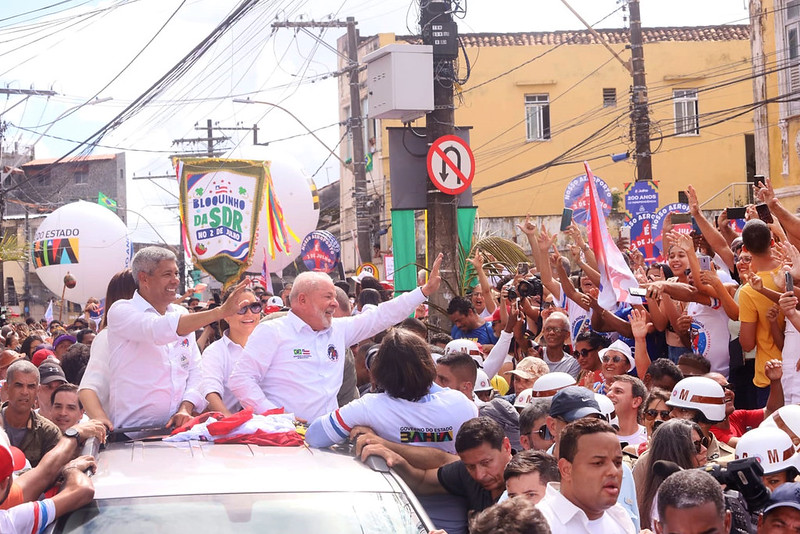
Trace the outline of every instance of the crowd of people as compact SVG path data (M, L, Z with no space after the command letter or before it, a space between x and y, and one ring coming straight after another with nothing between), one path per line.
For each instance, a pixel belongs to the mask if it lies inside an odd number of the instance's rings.
M518 227L531 246L531 262L516 266L502 265L478 251L469 260L476 284L467 294L452 298L446 311L454 327L445 333L427 324L425 301L440 288L441 254L418 289L392 298L383 284L368 276L335 283L326 273L303 272L277 296L245 279L205 306L190 294L176 295L180 274L172 251L150 246L136 253L130 268L113 276L103 301L93 299L71 324L26 322L2 327L0 447L0 510L0 532L22 532L34 517L54 518L92 500L91 482L82 473L94 460L76 455L87 438L105 439L108 431L134 438L147 430L179 427L206 410L229 415L244 409L263 414L281 408L306 426L305 443L321 448L349 441L358 457L383 456L417 496L440 533L565 533L728 532L733 521L719 482L700 467L757 458L763 485L773 493L749 529L766 534L800 529L800 407L800 316L794 280L800 277L800 218L783 207L768 182L757 185L755 196L770 209L775 221L762 221L751 206L742 230L722 213L713 221L705 219L691 185L688 200L696 228L686 234L668 218L660 237L664 262L649 263L622 238L617 244L644 293L640 303L619 302L610 309L598 305L601 266L576 224L557 236L527 220Z

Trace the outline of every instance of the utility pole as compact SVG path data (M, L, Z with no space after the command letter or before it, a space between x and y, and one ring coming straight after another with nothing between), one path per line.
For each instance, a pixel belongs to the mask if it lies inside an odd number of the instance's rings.
M631 119L634 129L636 172L636 181L653 180L650 147L650 125L647 87L646 83L642 33L639 0L629 0L628 5L630 13L630 33L631 59L633 71L633 83L631 99Z
M350 116L348 120L348 127L352 135L353 147L352 161L354 180L354 194L358 249L361 263L372 262L371 219L367 205L368 198L366 184L366 163L365 158L363 124L359 80L358 35L354 17L347 17L346 22L335 20L320 22L313 21L305 22L273 22L272 27L282 28L307 28L346 27L347 34L348 67L342 72L349 72L350 106Z
M753 78L753 90L754 102L764 102L767 96L765 66L766 62L764 47L764 21L766 17L761 0L750 0L749 9L750 13L751 29L750 35ZM755 175L769 176L769 137L767 111L767 105L756 106L753 112L754 124Z
M427 196L427 240L430 264L440 252L444 255L441 268L441 276L445 283L440 291L433 294L430 300L432 304L429 320L432 325L442 328L450 324L447 316L439 312L437 308L445 310L458 287L459 245L458 240L456 206L458 197L445 194L434 187L430 180L425 180L428 185ZM434 45L433 61L434 77L434 110L426 115L427 142L430 147L439 137L455 134L453 85L456 77L453 56L438 51L439 36L444 27L454 26L451 11L451 1L420 0L420 25L424 45Z

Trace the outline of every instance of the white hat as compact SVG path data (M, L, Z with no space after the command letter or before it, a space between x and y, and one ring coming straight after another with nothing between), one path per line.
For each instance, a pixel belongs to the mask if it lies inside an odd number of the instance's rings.
M478 369L477 374L476 383L472 391L478 392L485 391L489 391L493 389L493 387L488 376L482 369Z
M762 422L759 428L766 427L776 427L785 432L790 438L796 449L800 452L800 406L795 404L790 404L782 407L774 412Z
M710 422L719 422L725 420L725 394L721 386L714 380L704 377L688 377L679 381L672 390L671 397L666 403L669 407L682 407L700 411Z
M471 356L473 360L477 363L478 367L483 367L483 354L476 342L468 339L456 339L449 342L445 347L445 355L452 353L462 352Z
M618 418L615 411L615 407L612 401L605 395L597 393L593 393L597 402L601 412L604 417L610 424L615 425L619 424Z
M735 459L751 457L757 458L765 475L785 470L791 467L798 468L798 458L797 453L790 437L787 433L777 427L763 426L747 431L739 440L735 449Z
M610 351L614 351L622 353L628 359L630 366L630 370L635 370L635 360L632 354L630 346L624 342L620 340L616 340L608 347L599 351L598 355L601 361L606 353Z
M531 397L534 399L551 399L557 392L566 387L576 385L575 378L570 374L563 372L551 372L543 375L535 380L531 389Z

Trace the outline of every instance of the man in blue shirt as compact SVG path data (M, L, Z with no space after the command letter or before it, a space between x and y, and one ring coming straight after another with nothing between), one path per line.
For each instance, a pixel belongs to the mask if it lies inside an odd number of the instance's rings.
M487 323L475 310L470 300L463 297L454 297L449 303L447 311L449 318L454 324L451 330L451 335L453 339L470 339L484 346L484 351L486 351L485 345L493 345L498 341L492 328L491 323Z

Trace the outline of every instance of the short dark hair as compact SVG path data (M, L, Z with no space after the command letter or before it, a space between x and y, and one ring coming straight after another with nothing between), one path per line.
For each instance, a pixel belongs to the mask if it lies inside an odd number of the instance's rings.
M701 506L709 502L714 504L717 513L720 518L725 518L725 507L722 489L719 483L710 475L704 471L693 469L689 469L674 473L665 480L660 487L657 494L658 506L657 506L661 524L665 524L667 508L671 507L680 510Z
M657 380L665 376L672 378L676 383L684 378L683 374L675 363L667 358L659 358L654 360L647 369L646 374L650 375L652 379Z
M378 292L383 300L383 296L384 288L381 284L379 280L374 277L370 276L365 276L360 282L362 292L366 289L373 289Z
M616 432L610 424L603 420L595 418L582 418L568 424L562 432L560 437L559 448L559 459L563 458L572 463L577 452L579 438L585 435L608 432L616 436Z
M551 482L560 482L561 477L556 458L544 451L536 450L525 450L514 455L504 469L504 480L508 481L511 478L521 476L535 472L539 473L539 479L544 484Z
M470 299L464 298L466 297L457 296L449 301L447 310L447 314L450 315L457 312L463 315L469 315L470 311L474 312L474 308Z
M472 534L551 534L551 530L542 512L529 499L509 499L501 503L489 507L471 518L468 531Z
M393 328L384 336L379 349L370 366L370 370L377 385L392 397L403 399L413 402L417 401L429 392L431 385L436 377L436 368L428 350L427 343L411 332L400 329Z
M360 292L357 299L357 304L362 307L369 304L378 306L382 301L380 292L374 289L370 288L363 288Z
M80 343L75 343L69 347L62 357L61 361L61 365L68 383L79 384L84 374L90 358L90 346Z
M687 352L679 357L678 363L679 365L683 362L688 364L691 367L695 367L702 371L702 375L709 373L711 369L711 363L706 357L699 353Z
M57 387L51 394L51 404L55 403L55 399L57 394L61 392L72 392L78 395L79 389L77 385L70 383L64 383ZM79 408L82 410L84 409L81 401L78 399Z
M89 328L85 328L80 330L76 333L76 337L77 343L83 343L83 341L86 335L91 334L95 334L95 332Z
M423 339L427 339L427 328L425 324L420 320L414 317L408 317L400 322L397 326L402 329L412 332L416 334Z
M671 397L671 393L665 390L660 388L654 387L648 394L645 400L644 405L646 410L654 401L663 401L665 404Z
M593 350L597 349L607 347L607 342L605 338L597 333L593 331L588 330L584 330L574 339L575 343L582 342L588 342Z
M439 333L435 333L430 336L429 342L432 344L443 344L445 345L454 339L450 335L446 333L441 332Z
M647 389L642 380L636 377L629 375L616 375L613 380L630 384L631 386L632 397L638 397L642 399L637 413L637 419L640 420L645 405L645 401L648 394Z
M464 422L458 431L455 442L456 451L460 453L480 446L484 443L488 443L493 449L501 450L506 436L504 431L500 424L488 417L477 417Z
M470 355L464 352L450 352L437 360L437 365L446 365L461 381L470 381L475 384L477 377L477 363Z
M534 430L533 426L536 420L549 415L551 400L547 399L539 399L525 407L520 414L519 419L519 423L520 435L526 435L530 433Z
M769 250L772 239L772 234L767 224L759 219L752 219L745 224L742 233L742 238L743 246L752 254L763 254Z

